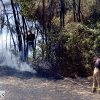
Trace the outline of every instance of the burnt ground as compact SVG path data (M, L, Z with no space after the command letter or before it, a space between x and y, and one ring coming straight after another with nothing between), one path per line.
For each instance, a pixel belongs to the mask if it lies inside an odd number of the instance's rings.
M30 72L20 72L14 69L8 68L10 67L3 66L1 67L0 68L0 91L3 90L5 91L5 100L100 100L100 94L91 92L92 80L88 80L88 78L78 78L76 79L72 78L68 78L58 79L51 77L47 77L42 75L29 73Z

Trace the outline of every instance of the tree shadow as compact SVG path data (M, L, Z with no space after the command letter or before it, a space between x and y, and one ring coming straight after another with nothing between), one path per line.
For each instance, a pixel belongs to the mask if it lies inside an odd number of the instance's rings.
M25 71L21 72L23 71L19 71L13 68L7 67L9 66L0 66L0 77L10 77L11 76L16 77L22 79L29 79L33 77L34 75L35 74L27 71Z
M49 74L44 72L41 72L33 73L26 71L21 72L23 71L19 71L13 68L11 68L8 66L0 66L0 77L11 77L9 76L14 77L16 77L22 79L29 79L37 77L35 78L41 78L50 80L54 80L63 79L58 76L53 74Z
M52 73L48 72L44 72L40 71L42 72L39 71L38 73L38 70L36 75L35 73L36 77L40 78L44 78L50 80L54 80L54 81L63 79L64 77L61 76L55 73L51 72Z

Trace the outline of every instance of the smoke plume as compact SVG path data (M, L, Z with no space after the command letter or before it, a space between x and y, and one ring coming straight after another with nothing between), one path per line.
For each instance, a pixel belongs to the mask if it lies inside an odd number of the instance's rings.
M2 55L0 58L0 66L7 66L15 69L21 71L27 71L32 73L36 73L36 71L32 68L33 67L29 65L25 62L20 61L19 57L17 56L16 56L9 51L8 50L6 51L5 49L4 53L0 52L0 55Z
M33 69L34 68L25 62L20 61L19 56L18 55L14 55L11 51L10 44L10 35L7 35L7 39L5 34L1 34L0 37L0 66L7 66L11 68L13 68L20 71L27 71L32 73L36 73L37 72ZM13 51L13 48L12 49Z

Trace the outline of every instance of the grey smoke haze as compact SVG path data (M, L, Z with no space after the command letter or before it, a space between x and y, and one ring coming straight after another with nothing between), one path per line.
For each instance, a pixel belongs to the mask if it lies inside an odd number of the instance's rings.
M36 71L29 65L25 62L20 61L19 58L20 57L17 57L9 51L4 50L4 53L0 52L0 55L3 55L1 56L0 57L1 62L0 60L0 66L7 66L11 68L13 68L20 71L27 71L32 73L36 73Z
M11 49L10 46L10 34L9 36L8 34L6 39L6 34L1 34L0 37L0 66L7 66L15 69L21 71L27 71L32 73L36 73L36 71L29 65L25 62L20 61L19 56L15 56L13 53L12 54L10 50L14 48L12 47ZM7 50L6 47L6 42L7 44Z
M32 73L36 73L36 72L31 66L24 62L22 62L20 61L18 55L17 57L9 51L14 49L13 42L11 38L11 35L9 30L7 29L10 29L5 26L7 25L5 25L2 30L0 34L0 66L4 66L5 65L20 71L28 71ZM6 7L7 11L8 14L9 12L8 17L11 27L15 26L14 19L15 18L11 16L13 16L12 12L12 8L13 7L10 6ZM16 34L14 33L13 35L15 43L16 43L16 47L18 45L17 42ZM2 4L1 3L0 1L0 10L4 9ZM4 3L10 3L9 0L3 0ZM5 15L5 22L7 22L7 19ZM0 12L1 15L3 13L1 12ZM29 54L30 55L31 55L30 51Z

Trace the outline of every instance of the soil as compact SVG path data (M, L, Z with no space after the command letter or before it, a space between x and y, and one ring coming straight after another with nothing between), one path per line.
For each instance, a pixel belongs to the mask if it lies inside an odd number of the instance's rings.
M0 91L3 90L5 91L5 100L100 100L100 94L96 93L92 93L91 89L92 85L92 81L85 77L85 78L78 77L76 78L70 78L66 77L62 79L58 79L51 77L47 77L36 73L34 74L27 72L20 72L14 69L12 69L6 66L2 66L1 68L0 66Z

